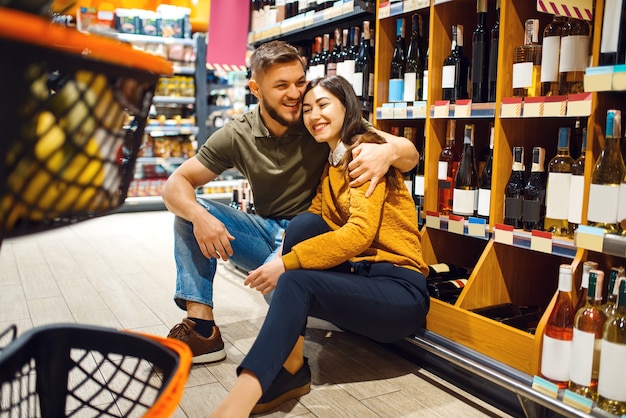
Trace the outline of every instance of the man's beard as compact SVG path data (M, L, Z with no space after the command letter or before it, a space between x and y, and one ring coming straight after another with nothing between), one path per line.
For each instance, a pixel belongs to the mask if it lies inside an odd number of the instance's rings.
M295 118L292 122L286 119L280 115L276 108L270 106L266 106L266 109L269 117L270 117L283 126L287 127L291 127L296 126L300 123L300 119L299 117Z

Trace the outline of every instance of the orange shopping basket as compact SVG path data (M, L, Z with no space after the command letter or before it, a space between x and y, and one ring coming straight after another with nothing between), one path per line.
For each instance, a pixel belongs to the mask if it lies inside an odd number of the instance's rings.
M170 417L181 399L191 364L191 352L188 346L178 340L93 326L70 324L56 324L37 327L27 331L0 351L0 417Z

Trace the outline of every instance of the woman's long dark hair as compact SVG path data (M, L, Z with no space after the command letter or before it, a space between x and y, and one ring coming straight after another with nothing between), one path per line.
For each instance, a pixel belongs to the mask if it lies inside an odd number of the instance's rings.
M368 130L363 120L361 106L352 86L346 79L341 76L328 76L330 77L318 78L310 81L305 89L303 96L314 87L320 86L339 99L346 109L343 125L340 134L340 139L346 146L348 150L344 156L342 167L346 171L348 164L353 160L352 150L361 143L386 143L387 141L381 136L375 132ZM389 188L398 189L400 186L405 187L398 177L398 170L392 166L386 174L386 180Z

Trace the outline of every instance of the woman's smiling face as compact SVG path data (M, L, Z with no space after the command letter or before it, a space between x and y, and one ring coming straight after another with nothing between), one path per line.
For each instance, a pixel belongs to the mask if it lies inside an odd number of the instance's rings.
M340 135L343 125L346 111L345 107L336 96L332 95L329 91L318 85L314 87L304 95L302 108L304 125L318 143L327 142L332 150L334 150L340 139Z

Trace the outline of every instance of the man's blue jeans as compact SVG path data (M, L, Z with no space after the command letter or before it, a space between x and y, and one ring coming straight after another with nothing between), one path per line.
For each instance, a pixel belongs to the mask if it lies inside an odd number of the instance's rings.
M286 219L278 220L245 213L221 203L209 200L198 199L198 203L224 224L227 229L235 238L231 243L234 255L228 259L241 268L247 271L255 269L271 258L275 257L281 246L284 230L290 221ZM193 233L193 224L177 216L174 222L174 249L177 274L176 281L175 302L182 309L186 310L186 301L194 301L213 307L213 282L216 272L217 260L213 258L207 259L202 253Z

